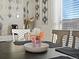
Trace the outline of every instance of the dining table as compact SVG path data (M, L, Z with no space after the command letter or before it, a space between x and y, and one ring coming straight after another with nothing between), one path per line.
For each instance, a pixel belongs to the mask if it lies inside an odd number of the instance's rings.
M48 50L46 52L42 53L31 53L26 51L24 47L24 45L16 45L12 42L0 42L0 59L56 59L56 57L63 57L61 56L69 57L71 59L77 59L68 55L63 54L59 52L55 51L55 48L48 48Z

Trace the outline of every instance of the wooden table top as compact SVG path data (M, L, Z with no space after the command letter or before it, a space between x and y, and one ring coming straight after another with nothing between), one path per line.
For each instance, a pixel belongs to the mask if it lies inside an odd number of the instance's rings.
M47 52L46 53L34 54L33 53L25 52L24 46L22 45L15 45L11 42L0 42L0 59L47 59L59 56L67 56L67 55L57 52L56 52L54 48L49 48ZM69 55L69 57L70 57L70 56ZM71 58L72 58L72 57L71 56Z

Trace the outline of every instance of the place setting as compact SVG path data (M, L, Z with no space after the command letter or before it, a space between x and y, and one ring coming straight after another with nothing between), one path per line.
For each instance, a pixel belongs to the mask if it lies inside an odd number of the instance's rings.
M25 51L33 53L39 53L46 52L48 50L49 46L47 43L43 43L42 41L43 41L45 37L45 33L43 32L38 31L40 30L35 30L31 32L30 36L31 42L29 43L25 43L24 45Z

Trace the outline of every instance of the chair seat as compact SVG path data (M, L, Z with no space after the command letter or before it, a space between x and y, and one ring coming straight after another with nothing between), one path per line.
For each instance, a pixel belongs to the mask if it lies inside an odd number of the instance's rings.
M76 58L79 58L79 49L76 49L68 47L65 47L61 48L56 48L55 50L62 53L69 55Z

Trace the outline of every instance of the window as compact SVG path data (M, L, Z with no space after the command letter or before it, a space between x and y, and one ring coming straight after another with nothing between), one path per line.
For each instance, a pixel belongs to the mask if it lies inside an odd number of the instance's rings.
M79 18L79 0L64 0L63 3L63 15L64 19L68 20L71 19Z
M79 0L63 0L63 18L64 18L62 22L63 25L62 26L63 29L70 29L75 30L79 30Z

